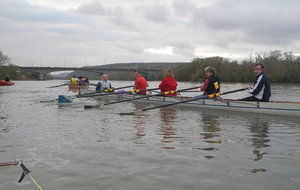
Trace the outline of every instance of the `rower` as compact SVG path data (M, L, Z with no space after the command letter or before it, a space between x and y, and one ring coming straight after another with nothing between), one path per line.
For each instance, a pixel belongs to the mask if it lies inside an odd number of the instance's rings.
M169 94L165 94L165 96L176 96L177 94L176 92L174 93L168 93L169 92L176 91L177 88L177 83L175 79L174 75L171 69L166 69L164 72L164 77L159 86L159 88L163 94L165 92Z
M139 70L135 70L134 73L135 80L134 87L133 86L134 90L143 90L147 89L148 85L147 81L146 80L142 75ZM138 92L141 94L146 94L146 91L141 91L143 92Z
M205 70L205 76L204 82L201 87L200 90L200 91L204 92L204 95L211 95L216 94L220 92L220 80L214 75L216 75L216 71L214 67L206 67Z
M106 74L102 74L104 75L101 75L100 79L101 81L97 83L96 87L96 91L103 91L108 89L112 89L111 83L108 81L108 75Z
M254 87L250 86L246 88L248 89L250 94L252 94L251 96L244 98L238 100L245 101L257 101L268 102L271 96L271 91L270 84L268 79L264 73L264 65L262 64L256 64L254 67L254 72L256 76L256 79L253 86Z
M74 85L78 85L79 83L78 77L77 79L75 75L70 79L70 83Z

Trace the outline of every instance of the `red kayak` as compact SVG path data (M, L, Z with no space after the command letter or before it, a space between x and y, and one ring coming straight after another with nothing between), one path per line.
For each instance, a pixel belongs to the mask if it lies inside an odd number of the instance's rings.
M0 81L0 86L8 86L16 84L15 83L3 81Z

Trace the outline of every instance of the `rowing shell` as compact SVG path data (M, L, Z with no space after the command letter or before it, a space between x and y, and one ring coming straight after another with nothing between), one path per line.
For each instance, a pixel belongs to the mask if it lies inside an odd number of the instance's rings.
M195 108L220 110L227 111L235 111L249 113L253 113L274 115L287 116L300 117L300 102L286 102L280 101L260 102L238 101L234 100L224 99L201 99L185 103L177 104L176 106ZM179 97L181 96L173 97L169 97L155 96L141 99L133 100L135 102L140 102L146 104L168 104L186 100L192 97ZM121 94L115 95L111 94L113 95L101 96L97 97L103 100L109 100L118 101L135 98L139 97L144 95L137 95Z

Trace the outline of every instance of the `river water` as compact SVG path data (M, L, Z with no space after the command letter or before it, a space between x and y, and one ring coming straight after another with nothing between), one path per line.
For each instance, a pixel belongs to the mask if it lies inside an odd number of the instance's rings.
M300 118L278 117L264 115L222 112L210 110L173 108L158 109L127 116L119 116L119 112L129 112L147 107L147 105L132 103L126 103L116 104L89 110L84 110L83 105L88 104L100 104L96 99L77 99L71 104L67 106L60 106L53 102L40 102L47 100L54 100L60 95L75 95L67 87L45 88L49 86L62 84L62 81L17 81L15 86L0 87L0 162L22 160L33 178L45 190L55 190L59 189L70 190L92 190L96 189L115 190L151 190L155 189L174 190L193 189L214 190L218 189L227 190L252 190L256 189L281 190L300 190ZM0 190L24 190L37 188L28 175L21 183L17 183L22 171L20 167L10 166L0 167ZM300 101L300 84L287 85L275 84L272 86L273 100L279 100ZM222 84L223 91L238 89L246 84ZM131 81L112 81L114 87L130 85ZM247 91L229 95L230 98L239 98L247 95ZM197 85L196 84L180 82L179 89ZM159 82L150 82L150 87L156 87Z

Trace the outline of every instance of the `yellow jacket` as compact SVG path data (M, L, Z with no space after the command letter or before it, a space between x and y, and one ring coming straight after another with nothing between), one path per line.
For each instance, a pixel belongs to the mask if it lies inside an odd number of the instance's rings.
M76 78L71 78L71 81L70 79L71 84L73 84L78 85L79 83L78 79Z

